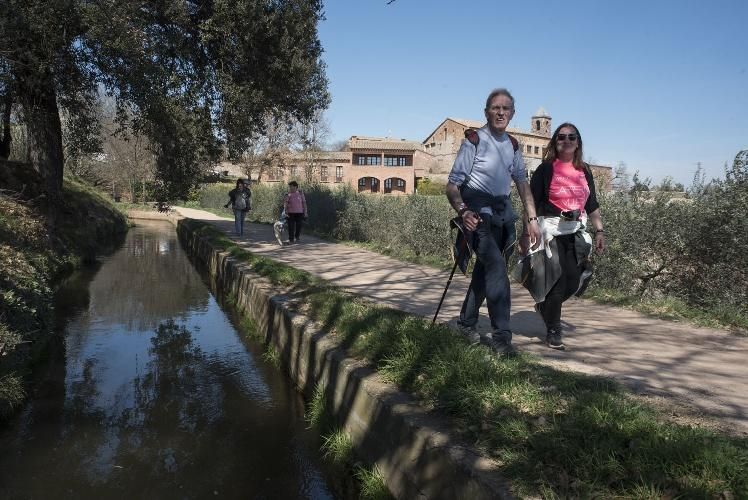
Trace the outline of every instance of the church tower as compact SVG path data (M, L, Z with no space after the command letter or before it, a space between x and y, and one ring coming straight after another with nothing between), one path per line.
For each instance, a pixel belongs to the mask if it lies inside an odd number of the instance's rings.
M531 125L530 130L535 134L543 135L547 137L551 137L551 122L552 118L541 106L536 113L532 116L531 121Z

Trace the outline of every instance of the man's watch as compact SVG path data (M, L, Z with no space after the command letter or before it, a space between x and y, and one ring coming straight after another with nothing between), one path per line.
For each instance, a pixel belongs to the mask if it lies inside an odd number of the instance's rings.
M469 210L468 206L463 202L458 205L457 212L460 217L467 211Z

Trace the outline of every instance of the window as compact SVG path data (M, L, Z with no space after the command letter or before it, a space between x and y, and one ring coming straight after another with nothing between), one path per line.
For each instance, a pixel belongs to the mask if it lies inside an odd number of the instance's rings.
M385 180L384 183L385 190L388 190L392 188L392 180L393 179L389 178Z
M404 156L385 156L384 161L384 166L408 166L408 157Z
M534 152L537 156L539 153L539 148L540 147L536 146L534 148Z
M343 178L343 167L341 166L336 166L336 182L342 182Z
M321 169L321 174L323 177L327 177L328 173L328 167L326 166L322 166Z
M532 146L528 144L526 147L526 151L527 153L531 153L532 149Z
M404 188L405 184L404 180L402 179L397 179L397 184L396 182L397 187L402 188Z
M381 165L381 160L382 162L381 156L377 155L354 155L354 160L357 165Z
M290 169L290 175L293 179L294 178L297 176L297 166L291 166Z
M540 120L536 120L536 130L539 131L540 129Z
M358 186L361 188L365 187L366 183L366 178L360 178L358 181Z

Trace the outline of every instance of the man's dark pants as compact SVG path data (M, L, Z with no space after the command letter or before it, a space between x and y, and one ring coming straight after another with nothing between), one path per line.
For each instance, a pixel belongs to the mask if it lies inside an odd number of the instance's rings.
M474 247L477 259L472 275L472 280L460 313L460 323L464 326L471 327L477 324L480 306L486 300L493 333L509 334L511 339L510 320L510 306L511 302L509 281L506 262L511 254L516 235L513 217L506 221L503 217L481 214L481 220L474 234Z

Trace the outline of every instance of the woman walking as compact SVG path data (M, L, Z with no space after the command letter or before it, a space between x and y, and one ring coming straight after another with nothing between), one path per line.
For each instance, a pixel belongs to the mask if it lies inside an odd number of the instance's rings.
M229 202L223 207L228 208L230 204L234 213L235 225L235 231L237 236L243 236L244 221L246 214L251 208L251 192L243 179L238 179L236 182L236 187L228 192Z
M563 123L555 131L548 145L543 162L533 173L530 185L543 238L543 244L538 251L545 251L545 280L541 285L541 299L535 294L536 310L542 316L547 330L546 343L552 349L565 349L561 319L562 304L572 296L584 289L584 285L591 275L591 266L588 259L593 246L598 253L602 253L605 248L603 224L591 171L588 165L583 162L583 147L582 138L576 126L570 123ZM594 232L594 243L586 228L591 226ZM549 277L555 275L559 278L553 282Z
M288 219L287 219L289 238L289 243L294 243L299 241L302 225L308 214L306 200L303 192L299 190L297 181L288 182L289 190L285 197L284 206Z

